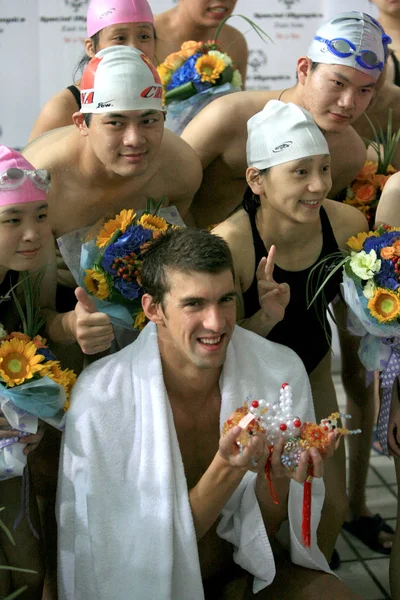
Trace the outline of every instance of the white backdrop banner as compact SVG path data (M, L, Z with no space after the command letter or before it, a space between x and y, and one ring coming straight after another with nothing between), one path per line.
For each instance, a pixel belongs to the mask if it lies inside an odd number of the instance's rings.
M0 48L1 70L0 119L0 143L15 147L23 147L26 143L33 123L45 102L57 92L71 84L74 68L84 51L83 42L86 36L86 15L88 0L0 0ZM249 17L268 33L272 41L266 45L243 19L235 18L228 22L245 34L249 48L249 60L247 89L276 89L289 87L294 84L297 58L305 53L314 31L320 23L334 14L348 9L347 0L238 0L235 13ZM155 14L165 11L175 4L174 0L149 0ZM373 5L366 0L353 0L351 9L375 13Z

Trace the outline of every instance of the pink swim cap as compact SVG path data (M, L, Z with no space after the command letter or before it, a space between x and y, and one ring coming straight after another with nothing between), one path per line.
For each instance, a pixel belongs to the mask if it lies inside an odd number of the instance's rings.
M147 0L91 0L87 13L87 31L88 37L91 37L101 30L108 26L123 23L133 23L148 22L154 24L154 19L153 14Z
M18 152L9 148L4 145L0 145L0 206L39 201L46 201L46 191L41 183L35 184L35 175L37 174L49 177L47 171L41 170L37 170ZM21 184L13 189L7 189L7 183L8 179L5 172L9 169L17 169L30 172L26 174L25 178L21 178ZM49 179L47 186L49 188Z

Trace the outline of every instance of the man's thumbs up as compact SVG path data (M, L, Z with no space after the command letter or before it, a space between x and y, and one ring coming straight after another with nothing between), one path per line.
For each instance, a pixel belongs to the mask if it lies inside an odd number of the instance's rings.
M94 301L83 288L79 287L75 291L75 295L77 299L77 303L74 310L74 314L72 332L84 353L90 355L102 352L110 347L114 337L113 329L110 320L109 316L104 313L99 312Z

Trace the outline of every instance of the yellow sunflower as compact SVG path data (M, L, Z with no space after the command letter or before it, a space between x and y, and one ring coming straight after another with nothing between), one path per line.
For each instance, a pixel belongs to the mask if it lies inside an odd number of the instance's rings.
M63 386L65 390L67 399L63 410L67 411L69 407L69 398L70 392L72 388L75 383L77 377L73 370L67 369L61 369L59 361L55 361L48 373L46 373L48 377L57 383Z
M365 242L366 237L377 236L377 232L370 231L369 233L363 232L360 233L355 236L350 237L347 241L346 244L350 249L355 251L357 252L362 250L364 241Z
M382 288L377 288L374 295L369 301L367 306L373 316L380 322L387 322L393 320L400 315L400 298L398 294L390 290Z
M170 83L172 76L173 72L163 63L162 63L156 67L161 80L163 86L165 87Z
M110 296L111 292L108 282L104 274L99 271L91 269L86 270L86 275L84 279L84 284L90 294L102 300L106 300Z
M138 224L140 225L145 229L150 229L156 231L164 231L168 229L168 223L162 218L155 215L147 214L143 214L141 218L139 219Z
M146 324L146 317L144 312L142 311L136 316L133 327L138 330L141 331L144 327Z
M3 343L0 348L0 376L4 382L11 387L22 384L25 380L30 379L37 373L40 373L45 367L41 363L45 360L45 356L36 354L37 348L33 342L26 342L18 338L14 338Z
M132 223L136 216L136 214L133 209L126 210L124 209L113 219L111 219L105 223L104 222L103 228L98 235L96 241L96 245L101 248L107 245L116 231L119 230L123 233Z
M201 77L201 82L208 82L212 84L216 83L219 78L221 74L226 68L224 62L220 59L214 56L208 54L198 58L195 64L196 71L198 72Z

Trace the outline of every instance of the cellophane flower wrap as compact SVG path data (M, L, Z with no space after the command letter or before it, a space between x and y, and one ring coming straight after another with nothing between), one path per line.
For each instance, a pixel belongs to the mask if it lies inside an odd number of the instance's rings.
M377 432L383 450L388 454L387 434L392 387L395 379L400 373L400 229L380 226L374 231L359 234L349 239L347 243L352 253L345 258L342 289L345 300L350 309L349 322L350 330L357 335L362 336L359 349L360 360L368 371L380 371L383 394Z
M389 113L387 131L383 132L382 128L376 129L370 120L370 124L373 132L373 141L366 140L375 151L378 158L377 162L367 161L349 188L347 188L344 203L354 206L362 212L368 221L370 229L374 227L376 210L385 185L389 178L398 171L391 164L400 136L400 129L396 132L392 132L392 111L390 108Z
M218 96L242 90L242 79L239 71L233 67L232 59L227 54L222 52L219 43L214 40L206 42L187 41L181 46L180 50L171 54L157 68L163 85L164 97L164 103L167 109L166 126L174 132L179 135L197 113Z
M11 428L20 432L17 438L0 438L0 480L6 479L22 475L28 458L23 453L24 445L18 441L27 435L36 433L38 428L38 418L59 429L63 429L66 412L69 406L69 395L76 378L75 372L68 369L62 369L60 364L46 345L46 340L39 335L32 337L21 332L12 332L8 335L1 325L0 354L0 408L3 415L7 420Z
M157 208L153 213L146 211L139 218L134 209L122 211L112 219L105 222L97 236L82 245L81 254L81 281L87 292L95 299L98 309L108 314L114 324L135 329L139 331L144 327L146 320L141 303L143 292L141 281L141 271L144 253L150 241L162 234L171 226L165 219L157 214Z

